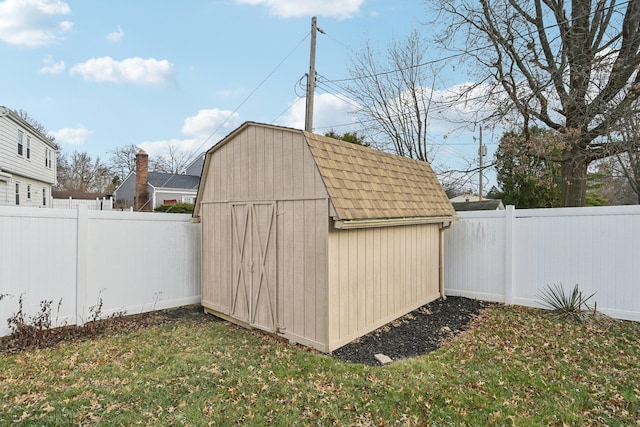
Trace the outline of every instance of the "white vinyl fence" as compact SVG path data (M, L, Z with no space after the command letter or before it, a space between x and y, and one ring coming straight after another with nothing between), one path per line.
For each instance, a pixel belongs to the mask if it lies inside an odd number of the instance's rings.
M93 199L75 199L70 197L68 198L52 198L51 207L55 209L74 209L82 205L86 205L89 210L112 210L113 208L114 202L112 197L105 197Z
M91 307L96 305L101 297L103 303L102 314L108 315L121 310L131 314L196 303L200 303L200 224L192 224L190 215L87 210L86 205L73 209L47 209L8 207L0 207L0 294L8 295L0 300L0 336L10 334L6 320L17 312L19 296L23 296L23 311L27 315L38 313L40 301L52 300L53 319L59 324L81 324L91 317Z
M510 205L504 211L458 212L459 219L445 234L445 294L529 306L540 307L539 293L548 285L560 284L569 292L577 283L585 296L596 293L590 302L597 302L597 310L616 318L640 321L640 206L629 206L516 210Z
M103 300L102 314L107 315L122 310L132 314L200 302L200 254L201 226L190 222L190 215L89 210L85 205L74 209L51 209L0 207L0 294L9 295L0 299L0 336L10 333L6 320L17 312L19 296L23 295L23 311L27 316L37 313L42 300L51 300L54 320L59 324L81 324L91 317L91 307ZM561 284L569 291L577 283L586 295L596 292L594 299L600 311L617 318L640 321L640 206L517 210L510 207L503 211L459 212L460 219L445 234L445 294L529 306L540 306L539 292L549 284Z

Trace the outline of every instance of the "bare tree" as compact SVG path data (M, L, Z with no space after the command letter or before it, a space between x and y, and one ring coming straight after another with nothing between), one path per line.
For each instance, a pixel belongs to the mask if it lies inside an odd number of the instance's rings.
M431 160L432 148L427 133L427 129L436 74L422 64L426 57L427 47L417 31L413 31L407 39L401 42L393 41L383 55L376 51L367 43L362 51L353 55L349 69L353 84L347 88L350 97L360 105L359 115L369 132L374 134L369 138L385 149L390 149L398 155L425 161Z
M167 173L180 174L184 173L186 168L189 164L190 160L194 157L191 152L181 150L174 144L169 144L161 155L155 158L150 161L151 169L156 172L163 172Z
M58 150L57 161L58 182L56 190L86 192L103 192L111 190L112 178L112 174L108 167L103 163L98 156L94 161L90 155L84 152L75 151L69 156Z
M617 2L613 0L525 0L425 0L438 8L438 20L448 28L439 41L450 51L459 51L462 57L472 64L477 73L477 81L487 83L486 97L494 102L497 113L503 117L516 112L527 130L531 122L556 130L564 136L561 151L561 206L583 206L586 201L587 168L592 162L616 154L620 148L618 144L608 144L606 137L623 117L633 109L634 102L640 95L640 0Z
M612 157L595 162L591 169L593 169L595 174L598 178L599 183L598 188L594 190L607 200L607 205L621 205L638 204L638 195L630 185L629 181L621 168L620 161L616 158L617 156ZM625 161L624 155L621 155L621 160Z
M120 182L122 182L130 173L135 171L136 162L135 161L135 157L139 150L137 146L132 144L118 147L108 152L111 156L108 163L109 168L118 176Z
M625 178L627 183L636 196L636 203L640 205L640 151L638 148L634 148L626 151L626 152L616 155L620 169Z
M33 117L24 110L20 109L15 112L32 127L51 142L55 144L55 137L49 134L49 133L45 126L39 122Z
M612 165L611 169L614 175L625 179L628 186L635 194L637 202L640 205L640 113L628 115L621 119L618 127L619 131L610 136L609 143L613 146L618 146L615 156L616 162Z

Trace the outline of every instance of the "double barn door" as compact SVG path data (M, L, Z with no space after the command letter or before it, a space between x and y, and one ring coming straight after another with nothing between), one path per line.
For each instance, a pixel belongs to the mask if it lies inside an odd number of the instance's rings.
M230 289L230 315L254 327L272 332L276 332L278 324L277 313L277 279L276 212L277 208L276 203L245 203L241 204L231 204L232 253L231 257L232 283Z

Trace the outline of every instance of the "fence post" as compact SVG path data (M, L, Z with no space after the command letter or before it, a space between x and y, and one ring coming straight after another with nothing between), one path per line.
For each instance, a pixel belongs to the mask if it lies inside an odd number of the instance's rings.
M512 205L507 205L505 212L505 267L504 271L505 275L504 280L505 287L504 292L505 300L505 304L509 305L513 303L513 276L514 254L513 241L514 243L514 229L515 207Z
M87 316L86 304L87 298L88 262L88 207L85 205L77 205L77 229L76 262L76 325L83 325Z

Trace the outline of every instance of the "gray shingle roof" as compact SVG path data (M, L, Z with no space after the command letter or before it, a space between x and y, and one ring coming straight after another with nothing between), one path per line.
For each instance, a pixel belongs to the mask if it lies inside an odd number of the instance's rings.
M502 202L500 199L489 199L487 200L478 201L460 202L453 202L452 204L455 210L460 212L461 211L491 210L498 210Z
M158 172L148 172L148 181L151 186L158 188L187 189L197 189L200 181L200 177L192 175L175 174Z

